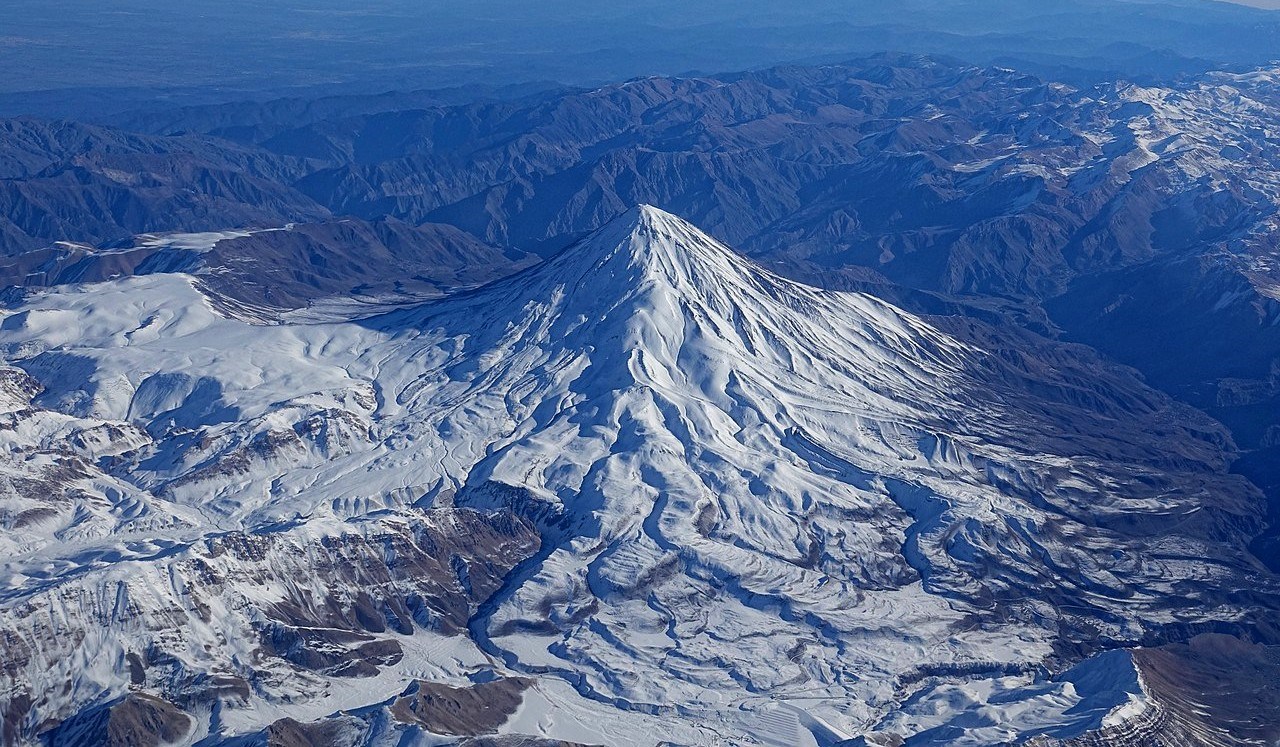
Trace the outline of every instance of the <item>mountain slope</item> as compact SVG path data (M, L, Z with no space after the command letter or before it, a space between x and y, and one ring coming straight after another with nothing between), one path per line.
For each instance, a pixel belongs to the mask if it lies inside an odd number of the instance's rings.
M163 533L168 547L68 537L5 562L3 629L24 642L0 669L12 691L4 727L28 738L85 706L113 703L130 688L164 698L191 714L190 733L250 734L282 719L317 723L375 744L432 729L395 706L430 680L459 689L508 680L523 706L502 693L503 733L612 744L828 744L870 733L916 735L922 743L986 744L1040 733L1070 739L1147 705L1132 659L1124 651L1087 659L1101 650L1184 639L1204 628L1266 637L1277 585L1243 547L1260 523L1260 496L1245 480L1225 473L1229 442L1220 426L1145 388L1126 371L1069 362L1069 349L1039 358L978 344L868 296L817 290L766 272L671 214L642 206L541 264L486 287L356 322L256 326L218 316L184 275L159 275L41 293L0 320L0 350L46 385L35 404L79 417L132 422L150 440L105 466L160 506L200 518ZM140 661L139 668L85 667L67 646L107 661ZM61 673L76 682L65 694L38 687ZM53 562L79 566L52 579L39 576ZM43 619L63 620L54 638Z
M1189 416L1156 397L1116 401L1067 388L1055 393L1051 371L1031 380L880 302L863 296L821 293L762 272L677 219L643 208L515 281L390 321L437 365L389 384L405 413L445 413L429 423L446 441L421 460L459 464L467 478L447 474L440 489L462 505L490 507L546 502L565 538L522 585L471 623L473 635L519 671L561 670L598 696L651 706L696 701L701 687L738 687L780 695L858 676L861 703L889 697L871 673L942 664L914 659L918 640L896 645L879 639L889 630L953 636L947 665L1003 667L1037 654L991 643L999 624L965 638L959 617L1055 628L1040 645L1069 647L1095 640L1160 640L1161 625L1207 613L1220 591L1234 597L1256 572L1239 546L1257 520L1256 494L1241 480L1223 476L1211 448L1177 421ZM678 631L700 631L708 618L766 626L770 633L741 657L741 641L704 632L687 641ZM849 640L877 641L870 661ZM1204 556L1226 561L1197 580ZM778 666L798 646L812 655ZM1247 616L1248 604L1209 615ZM1233 534L1238 547L1228 551L1217 539ZM615 680L617 671L638 672L634 680ZM672 668L687 681L673 691Z
M840 65L780 68L713 77L649 78L529 102L435 109L332 121L286 133L265 146L331 160L328 166L299 180L296 187L331 209L370 216L388 213L452 223L493 243L551 251L605 224L639 201L666 205L784 274L826 287L864 288L918 310L946 303L979 317L1002 313L1008 323L1097 347L1118 362L1138 368L1155 387L1223 421L1246 456L1239 467L1270 496L1272 529L1257 545L1268 563L1280 568L1280 480L1275 469L1280 423L1274 372L1280 366L1275 249L1276 163L1277 74L1271 67L1245 73L1217 72L1157 87L1116 80L1080 88L1006 69L976 68L927 57L883 56Z
M330 217L328 212L288 185L306 171L302 163L214 138L188 135L168 137L139 135L114 129L61 121L19 118L0 121L0 256L7 257L43 248L58 240L103 244L150 231L202 231L272 225Z

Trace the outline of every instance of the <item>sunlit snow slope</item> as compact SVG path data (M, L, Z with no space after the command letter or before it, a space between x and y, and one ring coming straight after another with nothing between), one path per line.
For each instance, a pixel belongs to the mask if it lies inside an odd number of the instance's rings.
M1274 594L1243 547L1260 523L1256 490L1225 471L1222 428L1144 388L1127 373L1062 354L984 348L865 295L818 291L763 271L674 216L641 206L543 264L484 288L357 322L255 326L219 316L182 274L47 291L0 321L0 350L47 387L41 394L15 371L10 418L38 419L9 438L4 518L9 552L0 578L4 733L16 741L90 722L95 709L175 709L173 737L192 742L210 733L267 739L287 726L368 744L496 732L605 744L829 744L866 735L914 737L912 744L986 744L1039 734L1066 739L1151 710L1127 652L1095 653L1182 637L1202 626L1245 631ZM46 514L29 514L41 497L17 482L35 456L79 452L55 434L70 427L118 434L119 450L96 446L82 458L94 491L63 491ZM445 684L500 701L470 732L428 716L422 689Z

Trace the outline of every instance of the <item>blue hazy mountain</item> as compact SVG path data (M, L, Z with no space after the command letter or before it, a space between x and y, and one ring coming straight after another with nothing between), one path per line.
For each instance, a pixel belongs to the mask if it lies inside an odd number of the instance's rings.
M405 0L263 4L242 1L167 3L150 0L9 0L4 5L5 28L0 48L0 104L4 113L86 114L95 111L155 105L158 96L170 101L194 103L300 91L319 94L548 81L570 84L595 84L642 75L739 70L785 62L829 61L886 50L953 55L976 64L1014 64L1077 79L1114 75L1155 79L1224 66L1258 66L1274 58L1280 37L1280 16L1262 10L1207 0L981 0L808 1L801 3L656 0L640 4L592 3L576 0L533 4L499 0L461 3Z

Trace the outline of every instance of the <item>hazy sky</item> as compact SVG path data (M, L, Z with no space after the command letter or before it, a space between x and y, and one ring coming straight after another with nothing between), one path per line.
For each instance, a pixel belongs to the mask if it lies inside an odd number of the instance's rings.
M1225 65L1256 67L1280 58L1280 13L1241 7L1246 4L1280 8L1280 0L1235 0L1240 5L1194 0L795 0L646 0L642 3L590 0L361 0L292 0L266 3L251 0L0 0L0 96L24 91L81 89L112 90L107 106L125 89L145 98L162 89L220 98L302 91L349 92L549 81L589 85L641 75L731 71L784 62L836 61L882 51L942 53L979 64L1004 64L1059 77L1080 70L1129 76L1182 74Z

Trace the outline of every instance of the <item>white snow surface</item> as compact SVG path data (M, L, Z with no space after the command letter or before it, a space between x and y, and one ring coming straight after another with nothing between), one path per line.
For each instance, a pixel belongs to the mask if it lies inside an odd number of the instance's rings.
M183 250L199 253L206 253L214 249L221 241L247 237L259 233L292 229L293 223L283 227L275 228L235 230L183 233L145 234L135 238L135 247Z
M1179 617L1182 604L1234 614L1223 602L1184 599L1187 582L1229 588L1241 577L1231 563L1196 564L1195 557L1229 557L1210 536L1167 518L1249 513L1240 483L1190 455L1174 466L1153 467L1115 445L1088 446L1088 421L1070 451L1027 424L1078 417L1074 404L1044 399L1018 380L988 378L998 359L868 295L821 291L774 276L668 213L642 206L547 262L491 286L354 322L250 324L218 314L186 275L158 275L49 290L0 319L0 351L43 383L36 421L0 436L12 455L66 431L112 424L133 439L117 462L97 462L93 531L66 531L62 523L2 537L0 629L35 636L32 610L84 635L74 662L35 659L3 685L46 687L31 718L58 717L129 686L119 662L140 637L163 648L167 627L192 626L173 655L193 669L244 671L252 652L236 650L250 614L236 607L194 624L170 571L192 543L219 533L294 521L303 547L356 520L376 523L409 505L517 509L541 520L545 548L472 618L471 636L446 645L422 632L413 654L372 680L343 681L276 671L250 700L222 713L220 729L242 734L286 715L304 720L392 697L413 677L459 682L482 661L502 673L540 680L504 731L607 744L827 744L873 732L921 736L910 744L971 744L1043 733L1072 736L1142 706L1141 688L1115 686L1125 662L1103 660L1108 677L1047 679L1042 668L1063 622L1080 615L1118 640ZM126 624L96 609L116 589L129 589L142 617ZM1163 528L1139 540L1107 527L1109 521L1142 522ZM274 598L247 579L227 599ZM1172 414L1154 406L1131 417L1166 426ZM50 687L60 676L74 679L65 693Z

